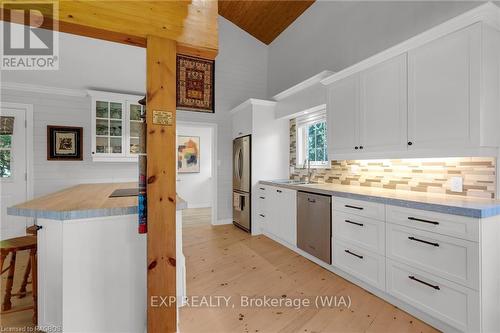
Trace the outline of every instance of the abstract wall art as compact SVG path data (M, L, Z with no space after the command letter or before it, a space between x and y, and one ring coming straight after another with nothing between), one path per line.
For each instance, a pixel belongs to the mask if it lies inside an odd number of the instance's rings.
M200 137L194 136L178 136L178 155L177 164L178 173L200 173Z

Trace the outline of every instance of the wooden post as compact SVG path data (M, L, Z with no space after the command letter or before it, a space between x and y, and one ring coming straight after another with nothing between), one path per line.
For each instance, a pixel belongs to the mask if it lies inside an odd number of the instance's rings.
M147 36L147 171L148 184L147 191L148 222L147 245L147 259L148 269L147 273L148 305L148 332L177 332L177 313L176 302L171 302L172 298L176 296L176 166L176 128L175 124L176 102L176 41L152 36Z

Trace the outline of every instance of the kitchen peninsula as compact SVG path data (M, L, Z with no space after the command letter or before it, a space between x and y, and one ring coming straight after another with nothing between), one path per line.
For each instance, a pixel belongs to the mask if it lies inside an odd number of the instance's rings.
M137 196L109 197L117 189L136 189L137 183L108 183L104 184L82 184L8 208L8 215L32 217L41 228L38 232L38 325L57 327L64 331L95 332L114 331L126 331L143 332L146 327L146 234L138 234ZM177 196L177 214L176 218L177 236L177 297L185 295L185 261L182 252L182 210L187 208L187 203Z

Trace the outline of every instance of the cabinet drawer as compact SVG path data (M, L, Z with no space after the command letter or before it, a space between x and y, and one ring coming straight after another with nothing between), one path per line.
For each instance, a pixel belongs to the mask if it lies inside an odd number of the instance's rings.
M360 247L377 253L381 255L385 255L385 222L356 215L333 210L332 218L333 222L333 235L339 238L354 244Z
M399 299L453 326L462 331L471 332L479 332L479 293L475 291L434 275L430 274L404 264L387 259L387 292Z
M424 270L465 286L478 290L479 286L479 251L477 243L420 230L392 224L388 223L386 227L387 232L386 236L387 242L387 257L401 261L410 265Z
M333 209L336 210L361 216L377 219L383 221L385 220L385 208L384 204L382 204L364 201L337 197L333 197Z
M430 231L441 234L469 240L477 242L479 239L479 220L474 218L440 213L401 207L387 205L386 208L387 222L398 224L424 230Z
M335 266L357 278L382 290L385 290L385 258L379 255L361 248L349 242L342 241L339 238L333 237L333 259L332 264Z

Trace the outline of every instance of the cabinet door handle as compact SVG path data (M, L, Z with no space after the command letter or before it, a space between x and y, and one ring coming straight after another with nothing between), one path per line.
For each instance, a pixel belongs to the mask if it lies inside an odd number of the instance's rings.
M414 143L410 141L406 144L408 144L408 146L410 146Z
M37 225L36 224L34 225L36 230L37 231L43 228L43 226Z
M343 205L347 208L350 208L359 210L363 210L365 208L356 206L348 205Z
M422 219L417 218L413 217L408 217L408 220L410 220L418 222L427 223L435 225L439 225L439 222L433 221Z
M259 197L261 199L265 199L265 197L261 197L263 196Z
M281 193L283 192L280 190L276 190L276 192Z
M357 146L355 146L355 150L359 149L359 147Z
M315 199L307 198L308 202L313 203L317 202L316 201Z
M345 220L346 223L348 223L363 227L364 225L364 224L356 222L354 222L349 220Z
M357 255L359 254L354 253L349 250L346 249L345 252L349 254L359 258L359 259L363 259L363 256L361 255Z
M265 190L265 188L260 187L259 189L261 190Z
M361 146L360 145L359 149L363 149L365 147Z
M263 214L259 214L259 216L264 217L266 216Z
M432 288L436 290L440 290L440 287L436 285L433 285L429 283L419 279L413 276L408 276L408 278L415 281L425 285Z
M437 243L427 241L423 240L410 236L409 238L408 236L408 239L414 241L423 243L431 245L437 247L439 247L439 244Z

